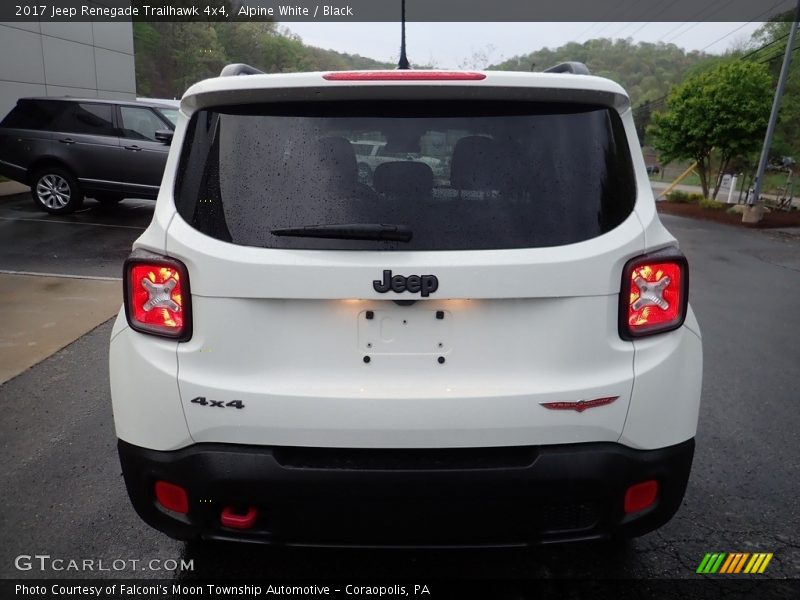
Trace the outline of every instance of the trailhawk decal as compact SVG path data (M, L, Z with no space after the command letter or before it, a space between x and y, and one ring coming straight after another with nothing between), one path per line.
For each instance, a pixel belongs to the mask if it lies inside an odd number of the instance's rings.
M573 402L555 402L541 403L541 406L551 410L573 410L580 413L587 409L610 404L614 402L619 397L617 396L588 400L584 400Z
M434 275L411 275L407 276L399 275L392 275L392 270L383 270L383 280L373 280L373 288L380 293L385 293L392 291L399 293L407 291L411 293L421 293L421 297L426 297L433 293L437 290L439 285L438 278Z

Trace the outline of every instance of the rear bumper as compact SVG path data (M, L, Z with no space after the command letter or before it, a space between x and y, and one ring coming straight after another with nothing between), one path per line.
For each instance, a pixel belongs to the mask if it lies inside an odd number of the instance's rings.
M659 450L638 451L611 442L553 446L440 450L351 450L199 444L171 452L151 451L120 441L118 448L127 489L136 511L145 522L175 538L233 540L281 545L406 547L455 546L514 546L642 535L666 523L679 508L686 487L694 450L694 440ZM183 486L188 492L189 510L185 517L168 513L156 503L153 490L157 479ZM651 478L660 483L657 503L640 512L626 515L622 506L628 486ZM250 530L231 529L220 524L220 513L227 506L258 509L258 518Z

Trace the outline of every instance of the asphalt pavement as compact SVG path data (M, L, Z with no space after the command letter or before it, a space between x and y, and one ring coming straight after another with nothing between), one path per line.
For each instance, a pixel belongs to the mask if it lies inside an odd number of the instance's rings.
M118 312L121 302L120 280L122 261L129 252L132 241L139 236L152 216L153 202L130 199L110 209L88 199L80 211L70 215L56 216L40 212L27 193L12 194L25 186L4 181L0 186L0 384L22 372L89 331Z
M770 552L775 554L764 577L800 578L800 507L798 489L800 458L798 376L800 365L800 239L791 236L665 216L662 220L679 240L691 264L691 300L704 334L704 389L694 466L683 506L670 524L625 546L586 544L528 550L438 551L273 550L245 545L187 546L163 536L140 521L129 504L117 460L108 386L107 349L111 326L109 320L29 370L0 386L0 498L0 577L87 577L93 573L15 568L15 557L45 553L54 558L116 560L193 560L194 571L151 570L145 567L100 573L96 576L171 578L189 582L197 578L235 577L415 579L437 578L696 578L695 570L706 552ZM84 213L57 219L31 213L21 197L19 206L8 201L0 213L0 269L115 277L132 241L150 217L153 204L127 200L117 213L94 207Z
M91 199L86 199L81 210L69 215L50 215L38 209L28 194L0 198L0 272L7 271L73 275L93 277L121 277L122 262L130 252L131 244L144 230L151 220L155 202L146 200L127 199L115 206L106 207Z

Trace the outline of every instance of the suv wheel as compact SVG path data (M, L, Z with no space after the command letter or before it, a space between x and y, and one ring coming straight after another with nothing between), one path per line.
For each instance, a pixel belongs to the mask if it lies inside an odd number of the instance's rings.
M50 167L38 170L32 179L31 193L36 204L42 209L52 214L63 214L72 212L79 208L83 200L83 195L75 178L64 169L57 167Z

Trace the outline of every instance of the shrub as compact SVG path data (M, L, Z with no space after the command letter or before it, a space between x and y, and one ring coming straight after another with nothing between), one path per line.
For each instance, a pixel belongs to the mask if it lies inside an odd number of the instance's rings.
M708 209L720 209L726 206L722 203L711 199L707 199L703 197L699 200L699 204L701 208Z
M675 203L690 203L690 195L684 191L678 190L674 190L666 196L667 201Z
M701 194L699 193L693 193L689 194L689 202L698 204L703 202L703 201L707 199Z

